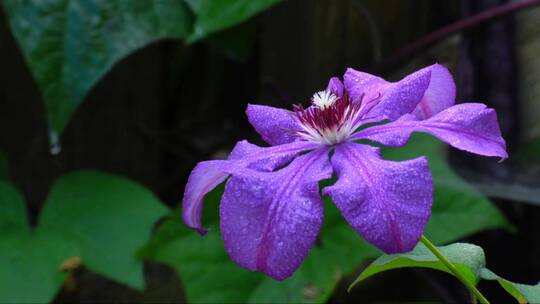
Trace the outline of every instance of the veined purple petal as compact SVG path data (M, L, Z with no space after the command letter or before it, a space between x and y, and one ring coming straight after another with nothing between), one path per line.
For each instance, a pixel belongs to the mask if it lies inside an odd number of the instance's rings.
M290 276L299 266L315 242L323 220L323 205L319 194L318 181L331 177L332 171L328 159L328 148L321 148L294 159L286 168L270 173L250 171L234 174L227 183L220 207L221 232L227 252L236 263L253 271L261 271L278 280L282 280Z
M385 89L390 83L385 80L384 79L365 72L358 71L348 67L344 75L344 86L346 91L353 102L359 102L362 96L364 100L370 100L376 97L378 93L384 91Z
M251 144L246 141L240 141L235 147L231 153L228 160L219 160L205 161L198 163L191 173L185 188L182 206L182 214L184 223L189 227L198 230L202 235L207 231L202 226L202 212L204 200L204 196L225 180L229 175L245 168L262 171L271 171L287 163L300 152L316 148L318 145L307 142L295 142L283 145L263 148Z
M227 172L230 164L230 162L221 160L217 160L213 161L205 161L198 163L191 173L185 188L183 200L182 211L183 220L186 225L197 230L200 234L206 234L207 230L202 227L202 213L204 196L225 180L228 176Z
M353 101L358 100L363 96L363 102L369 102L377 98L380 99L377 105L370 110L367 117L379 122L384 119L395 120L405 114L412 113L420 119L428 118L445 109L453 105L455 98L455 84L451 75L443 65L435 64L419 70L411 74L397 82L389 82L379 77L349 68L344 75L344 81L345 89Z
M447 68L439 64L435 64L427 68L431 68L431 77L429 85L422 99L415 109L413 113L420 120L426 119L454 105L456 94L456 86L453 78Z
M386 119L393 120L397 119L403 115L412 112L421 100L430 83L431 71L431 67L427 67L411 74L399 81L394 83L387 82L383 79L366 73L357 71L350 68L345 72L345 89L353 101L358 99L363 96L362 103L370 103L376 99L378 100L376 105L370 110L366 116L367 119L373 119L379 121Z
M402 146L406 144L412 133L416 131L429 133L456 148L473 153L481 155L499 157L503 159L507 158L506 145L502 137L497 120L496 112L492 109L483 104L477 103L465 103L453 106L426 120L417 121L413 115L407 115L396 121L384 125L374 126L358 132L351 137L351 139L368 139L389 146Z
M323 189L323 193L330 196L351 226L369 242L375 245L387 253L407 252L413 249L422 234L431 213L432 197L432 181L426 157L401 162L387 161L380 158L379 149L365 145L348 143L336 147L331 163L337 174L337 182L333 185Z
M339 78L337 77L332 77L329 82L326 90L331 92L337 96L340 97L343 95L343 84Z
M248 104L246 112L249 121L255 129L268 144L273 145L278 145L292 142L298 139L300 137L295 132L301 129L294 118L293 112L278 108L268 106Z

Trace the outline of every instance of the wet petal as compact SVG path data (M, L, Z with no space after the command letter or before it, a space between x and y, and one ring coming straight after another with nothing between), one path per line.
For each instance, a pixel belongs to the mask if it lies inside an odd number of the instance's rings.
M185 188L182 206L182 214L184 223L189 227L193 228L203 234L207 231L202 226L202 212L204 200L204 196L227 178L231 174L245 168L249 168L262 171L271 171L289 162L294 156L303 151L315 148L317 145L306 142L298 142L277 146L265 148L260 147L251 144L246 141L240 141L235 147L231 153L228 160L217 160L205 161L198 163L191 173Z
M431 213L432 197L432 181L426 158L422 157L402 162L386 161L380 158L379 150L373 147L351 143L337 147L331 161L333 167L337 173L337 182L333 185L323 189L323 193L330 196L345 218L353 228L369 242L377 246L386 253L393 253L404 252L412 250L422 234Z
M331 92L337 96L340 97L343 95L343 84L339 78L337 77L332 77L329 82L326 90Z
M435 64L431 66L431 76L429 85L422 99L415 109L413 113L420 120L426 119L454 105L455 104L456 90L456 86L453 78L447 68L439 64Z
M214 161L205 161L198 163L189 176L188 182L186 185L183 199L182 212L183 220L186 225L197 230L200 234L205 234L208 230L202 227L202 213L204 196L225 180L228 176L228 170L230 162L219 160Z
M278 108L271 107L269 106L249 104L246 112L249 121L255 129L268 144L277 145L288 143L296 140L300 137L296 133L300 128L293 116L293 112Z
M407 115L396 121L383 125L376 126L365 129L353 135L351 139L365 139L374 141L389 146L402 146L406 144L412 133L416 131L429 133L456 148L473 153L485 156L492 156L504 159L508 157L505 142L501 135L495 111L483 104L475 103L465 103L451 107L426 120L418 120L412 115Z
M353 101L358 101L361 99L363 103L372 107L368 112L366 118L371 120L380 121L386 119L393 120L397 119L405 114L413 112L424 96L430 84L432 70L436 66L428 66L409 75L397 82L389 82L379 77L363 72L357 71L351 68L347 69L344 78L345 89ZM437 74L443 74L437 66ZM434 89L439 87L435 84Z
M248 171L233 175L227 183L220 208L221 232L227 252L236 263L253 271L261 271L278 280L282 280L290 276L299 266L315 242L323 220L323 205L319 195L318 182L331 176L331 171L326 148L322 148L299 157L283 169L270 173Z
M384 79L365 72L355 70L349 67L344 74L344 86L346 91L353 102L359 102L361 97L364 96L363 100L370 100L374 98L378 93L385 89L385 88L389 83Z

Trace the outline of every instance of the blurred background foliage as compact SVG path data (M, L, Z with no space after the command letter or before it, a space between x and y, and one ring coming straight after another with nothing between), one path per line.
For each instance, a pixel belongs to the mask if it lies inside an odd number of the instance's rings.
M398 300L436 300L450 303L468 301L469 295L453 278L429 270L405 269L371 278L347 294L346 287L380 252L365 242L348 226L330 200L325 198L325 223L318 243L293 277L281 283L239 267L229 260L221 241L217 216L221 188L206 197L205 224L213 229L204 238L182 226L178 205L189 172L199 160L225 157L236 141L246 138L263 145L243 115L248 102L285 107L306 102L312 93L324 87L329 77L342 74L347 66L378 73L394 80L422 66L437 62L447 65L457 78L459 100L485 102L497 109L512 157L503 164L449 150L430 136L417 135L407 148L383 150L387 159L406 159L427 154L435 182L435 202L426 235L439 245L462 239L483 246L491 270L511 280L536 285L540 271L539 255L540 203L540 115L539 8L530 8L466 28L404 56L404 46L454 22L513 3L538 1L475 0L432 1L364 0L167 0L145 1L113 0L3 0L1 5L0 82L0 209L0 302L84 302L93 301L136 302L370 302ZM512 300L493 282L483 282L479 285L496 303ZM493 272L482 277L495 279Z

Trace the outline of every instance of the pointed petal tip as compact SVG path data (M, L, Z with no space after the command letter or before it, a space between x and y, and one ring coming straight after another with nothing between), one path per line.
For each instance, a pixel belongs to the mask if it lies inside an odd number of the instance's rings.
M198 227L190 225L184 222L184 223L186 226L186 227L195 231L201 236L205 236L209 231L210 230L201 226L198 226Z
M203 228L192 228L195 229L201 236L205 236L209 231L209 229Z
M502 154L498 156L499 158L498 163L502 163L504 161L509 158L509 156L507 152L505 150L504 154Z

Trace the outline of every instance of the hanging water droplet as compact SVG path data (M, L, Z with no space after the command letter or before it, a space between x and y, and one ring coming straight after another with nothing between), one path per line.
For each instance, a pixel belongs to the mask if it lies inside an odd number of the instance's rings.
M62 150L61 146L59 142L59 137L57 132L51 130L49 139L50 141L50 151L51 155L58 155L61 151Z

